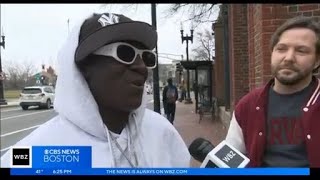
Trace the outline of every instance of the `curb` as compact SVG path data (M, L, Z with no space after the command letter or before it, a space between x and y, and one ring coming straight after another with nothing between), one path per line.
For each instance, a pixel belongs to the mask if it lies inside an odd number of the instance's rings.
M3 109L11 107L19 107L21 105L17 104L12 104L14 105L0 105L0 108Z

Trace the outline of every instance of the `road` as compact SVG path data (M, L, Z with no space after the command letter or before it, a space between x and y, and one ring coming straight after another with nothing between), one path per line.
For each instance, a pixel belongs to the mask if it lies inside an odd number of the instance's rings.
M53 109L46 110L44 109L40 109L36 107L32 108L32 107L25 111L18 107L10 107L1 109L1 156L13 145L20 140L29 134L42 124L46 122L58 114ZM147 95L147 108L153 110L153 95ZM162 102L161 107L162 109Z

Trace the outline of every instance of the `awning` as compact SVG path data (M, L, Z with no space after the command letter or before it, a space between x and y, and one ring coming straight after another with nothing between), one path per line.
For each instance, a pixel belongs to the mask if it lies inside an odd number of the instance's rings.
M212 67L213 61L180 61L182 66L186 69L189 70L195 70L199 67L207 66L208 67Z

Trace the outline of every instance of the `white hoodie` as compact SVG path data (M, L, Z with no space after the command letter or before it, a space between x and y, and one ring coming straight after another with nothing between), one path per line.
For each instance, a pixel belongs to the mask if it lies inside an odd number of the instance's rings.
M61 146L65 145L72 146L76 146L80 145L92 147L92 167L131 167L126 158L121 153L111 138L108 129L104 124L98 110L98 107L91 93L85 80L76 66L74 62L74 56L78 43L79 32L81 25L84 20L81 20L74 28L60 52L58 56L59 64L59 77L57 81L56 92L56 96L54 104L54 109L58 112L57 116L45 123L15 145L18 146L48 146L52 145ZM190 167L190 155L184 141L174 127L170 124L168 120L159 114L146 108L146 90L143 96L142 103L140 107L130 114L129 120L128 124L116 140L129 157L131 162L137 162L136 167ZM10 167L11 152L9 151L1 157L1 167ZM137 157L136 160L132 157Z

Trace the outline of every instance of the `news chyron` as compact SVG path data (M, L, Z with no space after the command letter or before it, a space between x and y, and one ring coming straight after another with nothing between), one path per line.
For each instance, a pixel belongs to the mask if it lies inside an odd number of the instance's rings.
M91 146L31 146L15 146L11 148L11 168L54 168L58 167L63 168L77 167L86 168L91 168Z

